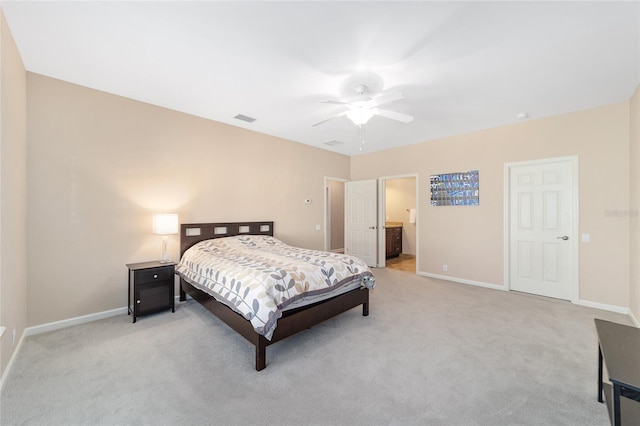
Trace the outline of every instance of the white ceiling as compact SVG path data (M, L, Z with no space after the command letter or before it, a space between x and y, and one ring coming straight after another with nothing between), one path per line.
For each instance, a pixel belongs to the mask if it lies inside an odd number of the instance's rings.
M558 2L285 1L108 2L2 1L2 8L28 71L348 155L375 151L518 122L517 114L525 112L533 119L629 100L640 80L640 1ZM365 144L361 151L360 130L344 116L313 128L314 123L344 110L344 106L320 103L328 99L346 99L343 82L355 72L372 71L384 80L383 92L400 91L406 98L384 106L389 109L415 116L414 122L404 124L376 116L366 125ZM258 119L250 124L233 118L239 113ZM333 139L344 143L333 147L324 144Z

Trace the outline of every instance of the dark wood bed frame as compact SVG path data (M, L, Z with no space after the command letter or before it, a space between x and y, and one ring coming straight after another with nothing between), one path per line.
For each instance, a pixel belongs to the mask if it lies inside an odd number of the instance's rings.
M185 301L188 294L225 323L245 338L255 346L255 367L258 371L266 368L266 347L270 345L362 304L362 316L369 316L369 290L365 288L355 289L338 296L293 310L285 311L278 321L277 326L271 340L255 332L251 323L242 316L208 294L196 288L181 278L180 283L180 300ZM187 249L202 240L238 235L268 235L273 236L273 222L239 222L235 223L214 223L182 224L180 232L181 242L181 257Z

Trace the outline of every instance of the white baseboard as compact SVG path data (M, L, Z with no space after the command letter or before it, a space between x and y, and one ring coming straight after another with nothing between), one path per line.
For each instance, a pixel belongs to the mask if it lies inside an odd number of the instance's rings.
M17 357L25 337L57 330L72 326L86 323L119 315L123 315L128 313L128 308L126 307L110 310L96 313L53 322L36 326L28 327L25 329L21 336L18 344L9 362L0 379L0 394L1 394L6 380L11 370L12 364ZM176 301L179 301L179 296L175 296ZM187 296L188 300L190 297L188 294Z
M30 336L52 331L72 326L86 323L128 313L128 309L125 307L82 316L35 326L25 329L25 335Z
M82 316L54 322L26 328L22 334L15 350L0 380L0 393L1 393L13 363L19 352L25 337L39 334L64 328L128 313L128 308L124 307ZM418 275L426 277L498 290L506 291L507 290L504 286L488 283L423 272L417 272ZM638 319L631 313L629 309L617 306L582 300L580 300L574 303L583 306L629 315L631 319L636 326L640 327ZM176 295L176 300L180 297Z
M0 395L1 395L5 384L11 370L14 362L17 358L19 352L21 348L26 333L23 332L13 353L0 379Z
M24 333L28 336L35 335L68 327L107 318L128 313L128 307L124 307L96 313L54 322L26 328ZM179 301L179 296L175 296L176 303Z
M630 312L628 308L622 307L616 305L612 305L595 302L584 300L579 299L579 300L573 302L574 304L587 307L598 309L621 314L630 315Z
M465 279L448 276L424 272L417 272L417 274L423 276L436 279L445 280L465 284L492 289L506 291L505 286Z
M640 323L628 308L613 305L605 304L583 300L573 301L574 304L587 307L628 315L634 324L638 327L640 327ZM504 286L465 279L424 272L417 272L417 274L423 276L431 278L450 281L465 284L498 290L508 291Z
M39 334L93 321L127 313L128 309L125 307L83 316L68 319L31 327L27 327L22 334L9 362L0 379L0 393L1 393L7 378L11 371L13 364L19 353L25 337Z

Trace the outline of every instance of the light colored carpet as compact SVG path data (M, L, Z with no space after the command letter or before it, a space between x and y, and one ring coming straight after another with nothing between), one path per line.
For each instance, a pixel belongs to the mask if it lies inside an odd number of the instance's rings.
M26 338L3 391L0 409L1 425L165 425L497 425L608 425L606 406L597 402L597 343L593 317L631 324L626 316L578 306L562 301L429 279L406 272L376 269L377 287L371 294L370 317L362 317L360 307L267 348L267 369L255 372L253 347L192 300L178 305L176 311L142 317L133 325L129 316L123 315Z

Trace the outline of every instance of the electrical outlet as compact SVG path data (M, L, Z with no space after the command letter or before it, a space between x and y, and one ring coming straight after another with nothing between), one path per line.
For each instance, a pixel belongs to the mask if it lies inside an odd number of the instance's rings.
M443 264L442 266L442 270L445 272L449 271L448 270L448 266L447 264Z

